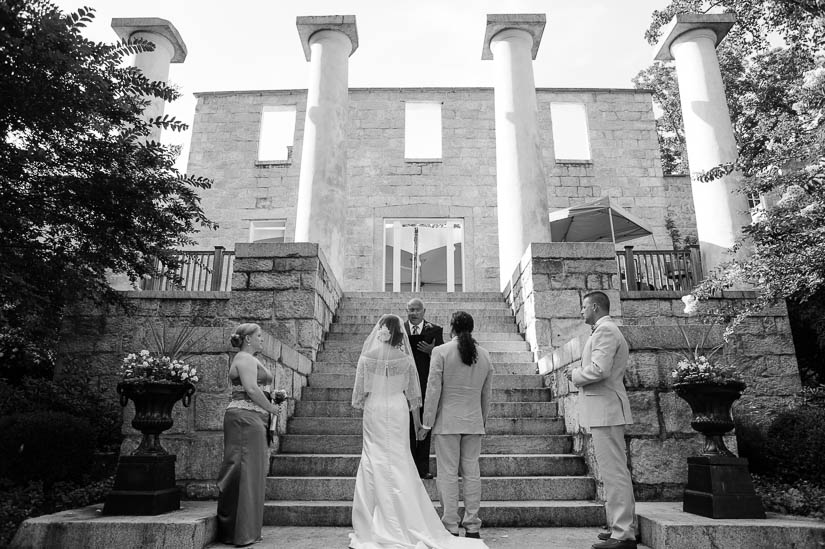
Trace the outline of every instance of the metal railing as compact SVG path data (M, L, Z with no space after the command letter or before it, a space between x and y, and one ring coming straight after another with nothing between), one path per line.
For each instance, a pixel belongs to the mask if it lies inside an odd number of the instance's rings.
M155 269L163 274L161 276L144 279L141 284L141 290L170 291L230 291L233 271L234 251L226 251L222 246L216 246L214 250L185 251L174 254L180 261L179 267L172 271L165 269L160 260L156 260ZM180 283L174 280L179 277Z
M617 251L617 262L623 290L636 291L642 290L653 291L666 291L689 292L702 281L702 267L700 251L698 246L690 246L682 250L648 250L634 251L632 246L626 246L624 251Z

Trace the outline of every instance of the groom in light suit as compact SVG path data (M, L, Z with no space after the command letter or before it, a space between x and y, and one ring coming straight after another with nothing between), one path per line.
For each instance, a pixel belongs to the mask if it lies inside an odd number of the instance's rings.
M422 423L418 436L422 438L431 430L436 452L438 473L436 481L442 506L442 524L455 536L459 535L458 501L459 497L458 474L463 478L465 512L462 523L467 538L480 538L481 520L478 515L481 501L481 487L479 457L492 395L492 365L489 354L484 348L477 346L471 336L474 321L468 313L459 311L453 314L451 325L452 341L433 349ZM475 363L468 365L463 361L459 347L459 337L466 349L476 348Z
M631 477L627 467L625 437L625 425L632 424L631 411L623 380L629 357L628 344L609 314L610 302L605 293L597 291L585 295L581 312L585 322L592 326L592 333L583 348L581 366L567 373L567 378L580 389L579 402L580 424L590 429L595 456L604 486L606 514L610 532L599 533L599 542L592 545L592 549L635 549L637 545L635 534L635 504Z

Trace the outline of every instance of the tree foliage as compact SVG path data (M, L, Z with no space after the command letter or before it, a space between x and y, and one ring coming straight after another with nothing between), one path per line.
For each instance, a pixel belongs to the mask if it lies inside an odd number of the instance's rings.
M744 175L741 192L768 197L766 206L755 217L753 224L743 227L737 247L746 246L753 251L747 257L724 264L699 290L699 295L708 295L735 284L748 283L758 290L758 299L734 318L734 327L747 314L766 305L787 299L798 304L825 294L825 3L815 0L672 0L664 10L654 12L646 37L651 44L658 40L664 27L677 13L705 13L711 10L735 13L737 22L717 50L739 153L735 163L717 167L698 177L700 182L714 179L736 169ZM669 64L658 64L637 75L636 86L654 88L654 101L666 113L662 125L676 139L680 139L681 119L672 111L679 106L674 70ZM663 156L679 149L679 144L670 144Z
M197 191L211 186L209 179L179 173L173 166L180 148L162 145L147 138L154 126L179 131L187 127L170 116L145 121L143 112L152 97L173 102L180 93L165 83L149 81L140 70L123 64L128 55L154 50L154 44L139 39L111 44L91 42L80 33L95 15L90 7L67 15L46 0L8 0L0 5L0 165L0 326L27 329L31 335L47 337L66 305L84 299L114 300L117 296L107 283L106 272L125 273L133 281L152 273L156 256L173 263L169 250L193 243L190 235L201 227L214 228L202 211Z

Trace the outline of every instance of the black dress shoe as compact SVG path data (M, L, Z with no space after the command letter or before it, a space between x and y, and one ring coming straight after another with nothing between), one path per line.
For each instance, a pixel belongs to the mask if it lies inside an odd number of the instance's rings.
M637 549L637 542L635 539L625 540L621 540L613 538L599 542L592 545L592 549Z
M456 537L459 537L459 533L455 533L451 532L452 535Z
M480 532L465 532L465 537L468 538L481 539L480 534Z
M427 473L419 476L422 479L433 479L434 477L431 473Z
M611 538L611 532L609 531L605 531L607 532L602 532L598 533L597 537L598 539L603 541L607 540Z

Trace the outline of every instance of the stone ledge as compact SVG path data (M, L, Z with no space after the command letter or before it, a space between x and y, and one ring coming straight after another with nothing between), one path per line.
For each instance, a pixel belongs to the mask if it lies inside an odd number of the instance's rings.
M534 259L605 259L615 261L616 253L612 243L579 243L560 242L556 243L532 243L523 257L526 259L528 254Z
M180 510L155 516L123 516L105 515L101 514L102 504L75 509L28 519L21 525L11 543L10 548L21 549L55 547L82 547L86 549L110 549L114 547L123 547L200 549L214 541L217 535L217 522L215 502L183 501Z
M636 510L642 542L653 549L662 549L679 547L695 549L705 549L747 547L751 549L770 549L782 547L822 547L825 543L825 523L816 520L769 513L767 519L713 519L683 512L681 502L648 502L636 504Z
M171 299L180 300L184 299L207 300L219 299L222 300L228 300L231 296L231 292L227 291L160 291L154 290L148 291L142 291L136 290L134 291L124 291L118 292L126 298L147 299L163 299L167 300Z

